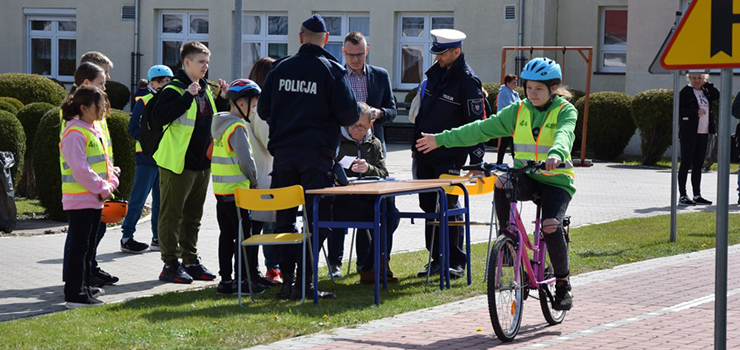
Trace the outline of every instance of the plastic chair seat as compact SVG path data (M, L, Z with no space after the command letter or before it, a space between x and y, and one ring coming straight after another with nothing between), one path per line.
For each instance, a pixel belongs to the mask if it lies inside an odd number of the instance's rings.
M275 234L265 234L255 235L243 241L242 244L247 246L254 245L268 245L291 244L296 244L301 242L304 236L303 234L299 233L279 233ZM307 240L311 235L306 235Z

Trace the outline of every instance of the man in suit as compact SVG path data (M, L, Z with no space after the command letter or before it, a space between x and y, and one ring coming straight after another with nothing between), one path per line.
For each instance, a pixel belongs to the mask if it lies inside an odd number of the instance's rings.
M396 108L388 72L384 68L368 65L366 60L369 49L366 39L361 32L350 32L345 37L342 51L345 58L349 81L357 102L364 102L371 107L372 133L381 143L384 157L386 153L386 147L382 123L394 120L396 116ZM335 230L329 238L328 255L330 267L330 273L336 278L341 277L341 267L343 255L344 235L345 231Z

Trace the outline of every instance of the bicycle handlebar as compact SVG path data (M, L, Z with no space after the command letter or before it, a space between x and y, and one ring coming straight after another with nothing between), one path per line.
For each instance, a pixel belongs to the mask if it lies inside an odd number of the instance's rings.
M541 170L545 170L545 162L541 161L527 160L524 166L517 168L508 167L510 166L503 164L484 163L485 162L463 166L462 170L472 171L471 170L483 171L486 176L490 176L492 171L509 172L514 174L527 172L534 173L538 172ZM557 168L564 168L566 167L565 163L561 163Z

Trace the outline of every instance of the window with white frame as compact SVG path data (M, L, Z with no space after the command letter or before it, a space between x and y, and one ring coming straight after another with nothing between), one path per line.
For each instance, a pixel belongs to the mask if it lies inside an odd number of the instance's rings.
M182 44L191 41L199 41L208 47L209 21L207 12L166 11L162 11L159 17L159 62L170 67L175 72L181 67L182 63L180 59L180 48Z
M428 51L433 41L429 32L433 29L454 29L454 18L452 13L422 14L409 14L405 13L398 16L398 25L397 38L398 42L397 51L397 72L396 79L397 87L401 89L410 89L416 87L421 81L425 72L433 63L434 56Z
M628 12L626 7L606 7L600 9L600 42L599 65L599 71L604 72L626 72L627 44L627 34Z
M25 9L24 13L27 19L27 29L28 37L27 72L54 78L62 82L72 82L76 64L76 10Z
M368 43L370 42L370 18L368 13L359 13L355 14L322 14L329 32L329 41L324 48L337 58L342 64L346 64L342 53L342 49L345 36L350 32L361 32L365 37ZM369 61L369 56L365 59Z
M245 76L249 73L254 62L263 57L267 56L278 59L288 55L288 17L287 13L270 13L266 14L248 13L244 13L242 23L242 71Z

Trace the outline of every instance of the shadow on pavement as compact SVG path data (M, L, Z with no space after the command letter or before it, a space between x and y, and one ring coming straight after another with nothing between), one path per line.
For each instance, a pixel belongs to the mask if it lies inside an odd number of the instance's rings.
M154 251L148 250L141 254L134 254L119 252L121 251L115 252L102 254L98 254L96 257L99 263L103 263L112 262L117 260L121 258L136 257L148 254L153 254L160 255L160 251ZM64 261L60 258L52 259L36 261L41 264L57 264L61 265Z
M714 205L690 206L678 205L677 210L680 213L682 209L692 209L692 212L700 211L703 212L716 212L718 206ZM634 211L635 213L646 214L656 212L670 212L672 206L663 206L661 207L656 207L636 209ZM730 212L740 212L740 206L731 204L727 207Z

